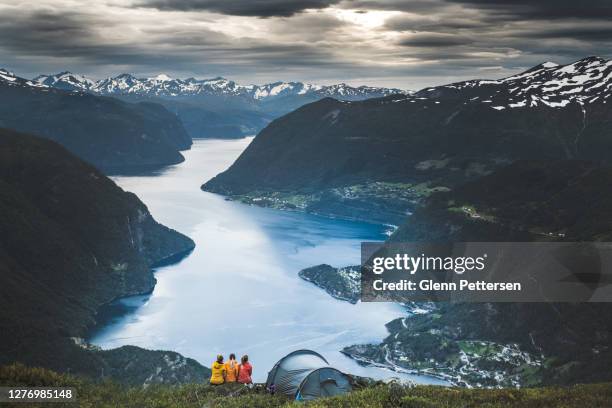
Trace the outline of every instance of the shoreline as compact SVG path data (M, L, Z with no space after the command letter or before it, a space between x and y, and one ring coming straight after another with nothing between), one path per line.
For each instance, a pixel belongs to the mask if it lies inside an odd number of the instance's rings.
M144 296L150 296L153 292L157 283L155 276L157 268L173 265L178 263L189 256L195 250L195 244L193 247L185 250L176 252L152 263L149 268L153 276L153 282L150 288L142 291L120 295L113 298L97 306L93 316L94 322L85 329L84 339L87 343L99 347L89 341L101 330L105 327L111 324L114 319L127 315L140 306L130 307L124 303L120 304L121 301Z
M407 374L423 376L429 377L445 381L449 383L446 387L460 387L465 386L459 382L456 382L456 378L450 375L446 375L441 373L431 372L422 370L403 368L391 363L384 364L373 361L363 357L359 357L343 350L339 351L349 358L364 366L371 366L386 369L390 371Z
M273 205L267 205L259 201L249 201L242 199L238 196L228 195L223 194L206 190L201 190L204 192L214 194L224 198L227 201L237 202L245 205L276 210L279 211L313 215L333 220L338 220L364 223L377 226L382 226L387 228L385 233L388 237L393 232L399 228L399 225L386 222L374 221L368 218L354 217L331 212L314 211L296 207L276 207Z
M93 326L86 339L90 341L95 337L110 324L113 324L113 319L120 318L140 308L146 300L147 296L153 292L155 285L149 291L116 298L109 301L104 305L112 307L107 319L102 319L103 313L99 310L97 315L99 322ZM257 205L261 208L267 208L275 210L282 210L311 215L328 220L337 220L353 222L358 222L369 225L379 227L378 237L381 241L385 239L385 231L396 227L387 222L379 222L359 217L345 216L335 213L329 213L321 211L306 211L299 208L276 208L273 206ZM155 263L155 267L170 265L180 261L183 257L178 254L174 254ZM333 348L335 352L342 354L341 349L351 344L349 339L348 341L337 345ZM260 204L258 203L250 203L240 200L236 200L231 197L223 196L227 201L237 201L243 204ZM387 367L383 367L388 374L383 374L383 377L391 377L394 371ZM176 348L177 344L169 344L166 348L171 350ZM388 319L381 319L380 327L384 327ZM119 301L131 298L134 300L125 302ZM372 376L376 378L375 370L373 366ZM107 345L114 348L120 343ZM190 251L185 251L184 256L188 256ZM384 338L385 334L381 334L380 341ZM144 299L138 299L137 296L144 296ZM156 178L159 174L155 174L151 177ZM175 225L168 225L172 229ZM185 161L190 161L192 156ZM120 320L119 326L123 325ZM221 194L214 194L218 196L222 196ZM332 299L336 301L341 301L338 299ZM435 377L428 376L430 379ZM361 371L356 368L355 371Z

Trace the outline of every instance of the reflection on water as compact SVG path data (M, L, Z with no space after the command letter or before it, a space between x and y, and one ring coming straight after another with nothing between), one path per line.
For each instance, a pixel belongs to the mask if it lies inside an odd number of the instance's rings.
M323 354L334 365L346 372L380 378L398 375L386 370L362 367L340 353L341 348L350 344L380 341L386 334L385 323L403 314L398 305L379 303L353 305L333 299L323 291L297 277L299 269L321 263L340 266L359 263L359 243L364 240L384 240L384 226L330 219L310 215L246 206L200 190L201 184L229 166L252 139L238 140L198 140L186 155L186 161L153 175L116 177L115 181L126 190L136 193L158 221L190 236L198 245L192 254L176 264L156 269L157 285L151 295L121 300L118 309L107 311L116 317L94 333L91 342L106 348L132 344L153 349L172 349L209 366L217 354L249 354L255 369L255 381L262 381L276 360L294 349L311 348ZM432 378L403 375L421 382L438 382Z

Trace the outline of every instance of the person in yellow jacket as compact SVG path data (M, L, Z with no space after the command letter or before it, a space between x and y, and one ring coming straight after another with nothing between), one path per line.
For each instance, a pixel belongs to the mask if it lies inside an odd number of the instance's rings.
M226 379L226 371L225 366L223 363L223 355L218 355L216 361L212 365L211 369L212 371L210 379L210 384L219 385L225 383Z
M236 382L238 377L239 364L236 360L235 354L231 353L233 354L230 354L229 359L225 364L225 371L226 373L225 382L229 383L232 382Z

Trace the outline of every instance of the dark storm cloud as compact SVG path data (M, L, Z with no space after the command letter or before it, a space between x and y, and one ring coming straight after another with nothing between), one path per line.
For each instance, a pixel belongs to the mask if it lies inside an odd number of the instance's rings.
M590 55L609 57L612 49L611 1L572 2L568 1L434 0L118 0L103 2L89 2L73 0L40 0L36 3L20 0L0 0L0 61L19 73L35 74L69 69L99 77L126 71L145 75L163 72L173 75L198 76L225 76L245 82L288 80L339 82L358 78L360 83L416 88L420 86L484 76L500 77L548 60L565 63Z
M612 2L608 0L591 0L587 1L567 0L353 0L343 1L343 7L388 10L393 10L414 13L429 13L433 15L453 5L458 5L469 9L480 10L488 13L490 18L525 19L567 19L571 18L588 19L604 19L612 17Z
M612 27L608 26L579 27L575 26L570 26L566 27L549 29L543 29L536 31L527 31L519 33L518 36L531 38L535 37L543 39L553 39L568 38L583 41L608 41L612 39Z
M341 3L340 5L346 8L370 10L377 10L400 11L415 13L434 13L448 6L443 0L348 0Z
M564 63L590 55L609 56L612 49L612 30L609 26L609 20L612 15L612 1L598 1L582 2L559 0L555 1L545 0L536 1L526 0L507 1L495 0L425 0L406 1L382 0L378 2L364 0L359 2L372 8L406 12L385 21L385 29L405 34L396 43L407 49L406 57L417 58L425 62L429 59L442 62L460 69L479 61L481 65L498 64L510 70L527 68L545 60L555 60Z
M23 60L33 57L39 60L46 57L50 60L63 60L66 65L76 65L109 64L143 66L162 63L169 57L155 52L143 50L128 44L117 44L108 42L94 33L91 28L96 24L105 24L108 28L114 22L93 20L87 15L63 13L56 13L48 11L35 11L24 15L0 16L0 47L12 55L19 54ZM41 72L47 72L48 67L42 67ZM179 55L177 62L182 62Z
M484 27L486 23L465 17L459 18L449 16L441 19L427 16L423 16L418 18L405 16L398 16L388 20L385 25L389 29L395 31L410 31L415 32L419 31L432 32L453 32L466 29L476 30Z
M146 0L135 4L138 6L156 8L162 10L193 11L207 11L231 15L260 17L264 18L277 16L288 17L308 9L323 9L340 2L340 0L294 0L290 1L284 0Z
M474 41L469 38L450 34L430 33L419 33L404 38L398 42L398 44L404 46L429 48L448 47L471 44Z
M527 19L604 19L612 17L612 3L608 0L591 0L582 2L574 0L515 0L511 1L499 0L446 0L450 3L461 4L493 12L509 18L513 17Z
M82 41L92 36L90 31L84 23L80 15L65 13L57 13L50 10L38 10L32 12L17 14L0 14L0 32L1 44L6 47L37 51L44 50L49 47L55 48L63 44L72 44L76 41Z
M320 72L325 71L334 72L350 70L355 64L337 59L329 48L316 46L316 37L307 42L276 43L254 38L242 37L238 40L208 29L205 25L182 21L182 24L152 24L136 28L100 13L61 12L52 8L13 10L12 14L0 13L0 59L5 63L18 56L20 65L7 64L8 68L30 77L41 73L51 73L67 69L100 77L117 74L124 71L147 75L165 72L199 76L247 76L262 71L267 73L285 70L303 71L307 68ZM314 27L319 35L343 24L331 25L329 16L317 20L306 17L294 24L296 32ZM122 34L128 41L117 41L104 34L109 31ZM281 26L275 30L281 32Z

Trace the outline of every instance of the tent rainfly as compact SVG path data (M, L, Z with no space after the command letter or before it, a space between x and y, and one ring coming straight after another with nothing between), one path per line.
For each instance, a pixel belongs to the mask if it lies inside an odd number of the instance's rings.
M277 393L286 395L297 400L310 400L322 397L344 394L352 390L350 378L345 374L330 366L326 359L316 352L309 350L297 350L280 359L268 374L266 387Z

